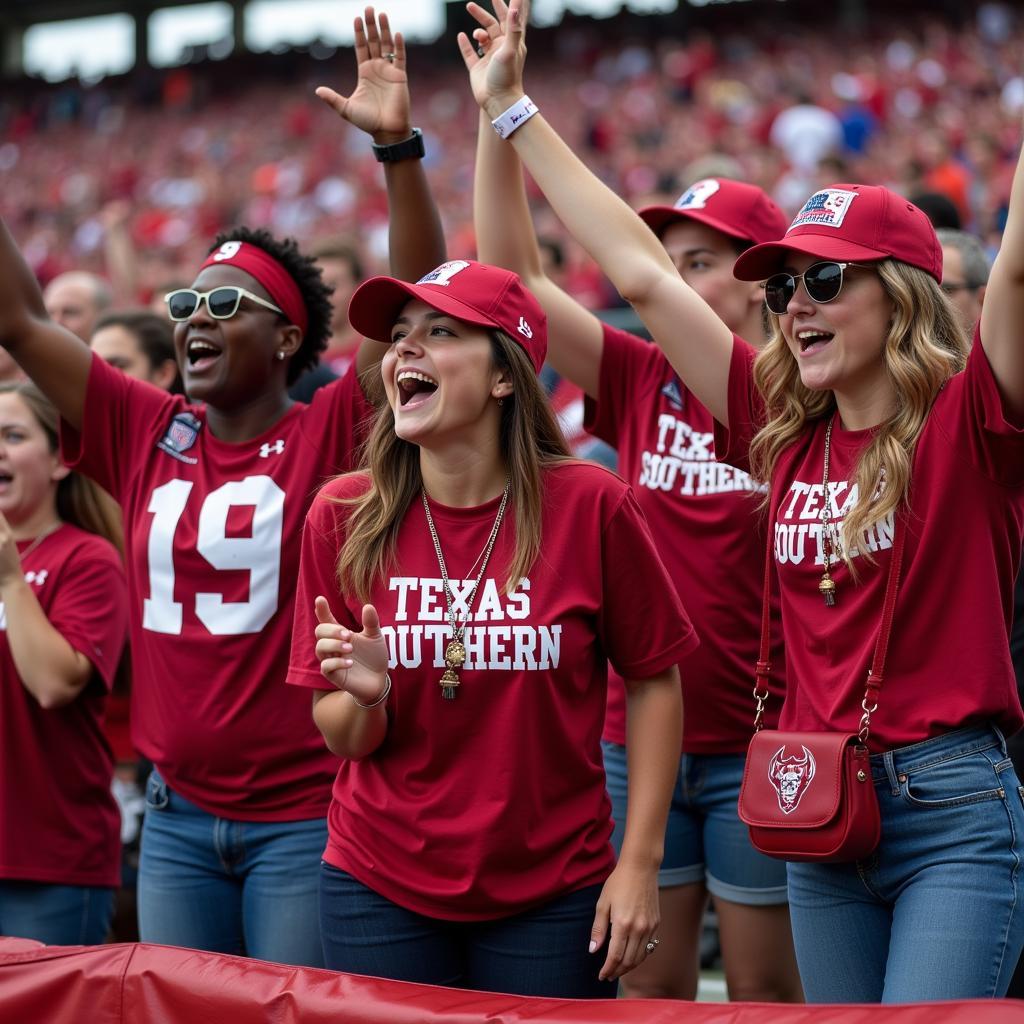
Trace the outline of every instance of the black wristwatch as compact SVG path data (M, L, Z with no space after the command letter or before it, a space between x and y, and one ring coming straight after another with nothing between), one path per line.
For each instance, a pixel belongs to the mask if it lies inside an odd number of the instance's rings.
M414 127L409 137L394 144L384 145L372 144L372 149L377 162L395 162L410 159L422 159L426 153L421 129Z

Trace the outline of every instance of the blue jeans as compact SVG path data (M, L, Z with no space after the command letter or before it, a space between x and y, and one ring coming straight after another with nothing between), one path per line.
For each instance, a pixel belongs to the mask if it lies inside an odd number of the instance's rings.
M745 754L702 755L688 754L682 756L667 823L659 886L665 888L702 882L713 896L742 905L757 906L781 905L787 902L786 863L764 856L750 844L748 828L738 819L737 804L745 760ZM623 840L628 800L626 747L606 741L602 742L607 788L612 804L614 831L610 841L618 854Z
M302 966L323 966L317 915L318 865L327 841L326 819L279 822L251 822L219 818L204 811L172 791L155 769L148 780L138 885L139 925L143 941L249 956L271 961Z
M114 908L114 889L95 886L75 886L12 880L0 882L0 935L32 939L51 945L93 945L103 943L107 936Z
M433 919L402 908L357 881L347 873L325 863L321 866L320 915L325 962L333 970L426 984L554 998L615 998L617 984L597 979L608 950L588 953L591 925L602 886L591 886L562 896L522 914L490 921L456 922Z
M1024 943L1024 914L1020 859L1024 829L1024 794L997 730L985 727L963 729L872 757L873 775L881 809L882 839L873 856L853 864L789 864L790 910L800 972L808 1002L898 1002L1003 997Z

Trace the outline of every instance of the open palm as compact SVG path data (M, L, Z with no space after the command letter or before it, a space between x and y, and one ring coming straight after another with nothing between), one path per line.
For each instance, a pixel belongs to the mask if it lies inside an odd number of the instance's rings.
M410 135L410 100L406 67L406 49L401 33L392 34L386 13L381 13L378 20L372 7L367 7L363 18L355 18L355 50L357 65L357 86L348 98L327 86L316 89L317 95L353 125L383 143L398 141Z

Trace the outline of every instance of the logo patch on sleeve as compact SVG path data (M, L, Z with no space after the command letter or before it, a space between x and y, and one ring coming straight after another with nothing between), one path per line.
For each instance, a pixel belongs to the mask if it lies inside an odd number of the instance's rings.
M198 462L197 458L183 454L195 445L203 424L194 414L187 412L181 412L174 416L165 434L157 444L158 448L178 460L190 464L194 464Z
M682 394L678 377L674 377L661 388L660 394L666 398L671 406L679 410L683 408Z
M788 231L810 224L835 228L839 228L853 202L859 195L855 191L836 189L824 189L811 196L796 216Z

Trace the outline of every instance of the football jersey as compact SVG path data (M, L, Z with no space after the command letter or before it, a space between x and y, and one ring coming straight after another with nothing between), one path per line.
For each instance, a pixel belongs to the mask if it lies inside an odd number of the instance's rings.
M61 707L44 710L20 680L8 642L6 610L0 602L0 879L33 881L65 885L118 886L120 878L120 814L110 789L114 761L102 728L107 699L125 644L129 603L120 557L109 541L65 523L33 548L30 541L22 544L24 577L50 623L74 649L88 658L95 672L75 699Z
M302 820L326 814L335 765L312 721L309 698L284 685L303 517L317 488L329 476L352 468L364 421L371 412L353 371L316 392L310 405L295 404L261 436L232 444L211 435L203 408L130 378L93 358L80 434L62 423L63 454L68 463L93 477L121 503L125 521L133 669L132 735L136 748L157 766L170 787L211 814L243 820Z

